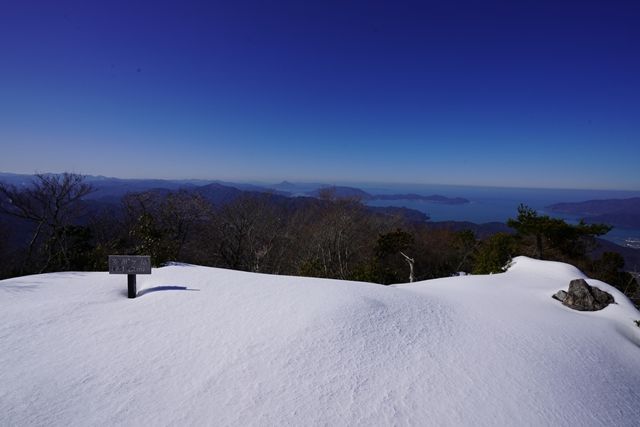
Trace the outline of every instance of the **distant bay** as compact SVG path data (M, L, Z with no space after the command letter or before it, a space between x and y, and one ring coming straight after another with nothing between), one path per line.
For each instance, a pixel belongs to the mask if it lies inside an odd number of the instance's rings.
M535 209L540 213L564 219L570 222L576 222L580 220L579 216L548 211L546 207L555 203L576 202L598 199L620 199L640 196L640 191L588 190L542 189L507 188L489 187L455 186L421 186L417 185L384 187L366 187L362 184L361 188L381 194L407 193L432 194L440 194L450 197L462 197L470 200L469 204L450 205L418 200L375 200L365 201L368 206L393 206L411 208L425 213L434 221L468 221L476 223L503 222L516 216L519 204L523 203ZM621 245L627 245L629 239L640 239L640 229L632 229L616 227L603 238Z

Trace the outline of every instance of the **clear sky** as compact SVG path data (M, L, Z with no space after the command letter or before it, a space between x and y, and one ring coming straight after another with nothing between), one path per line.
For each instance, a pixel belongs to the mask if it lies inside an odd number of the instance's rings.
M400 1L174 1L56 1L4 0L0 9L0 171L29 173L69 171L123 177L198 178L277 181L281 180L364 181L581 188L640 189L640 1Z

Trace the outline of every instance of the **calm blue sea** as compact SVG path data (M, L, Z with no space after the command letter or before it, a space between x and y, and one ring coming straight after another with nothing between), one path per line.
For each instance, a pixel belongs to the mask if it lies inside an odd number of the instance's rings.
M445 205L427 202L404 200L396 200L374 201L367 203L373 206L395 206L411 208L424 212L434 221L441 221L450 220L483 223L496 221L503 222L516 216L518 204L524 203L535 209L540 213L562 218L570 222L576 222L581 218L548 212L545 207L554 203L567 202L576 202L597 199L640 197L640 191L581 190L533 189L482 187L410 185L396 185L372 186L360 185L359 187L373 194L391 194L414 193L424 195L438 194L450 197L464 197L472 202L464 205ZM631 238L640 239L640 229L630 229L614 228L605 238L619 244L624 244L626 239Z

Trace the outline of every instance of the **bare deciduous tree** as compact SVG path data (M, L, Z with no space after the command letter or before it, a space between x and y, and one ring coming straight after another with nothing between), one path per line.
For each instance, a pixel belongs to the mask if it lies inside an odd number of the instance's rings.
M305 224L300 237L305 244L303 248L306 253L303 257L306 265L303 269L303 273L327 277L333 277L343 279L351 278L355 266L369 255L374 224L372 216L367 214L364 207L358 200L329 198L325 196L322 204L318 205L315 215L310 218L310 223Z
M183 260L183 252L194 240L194 234L198 225L208 223L212 214L211 205L198 194L185 191L172 192L167 194L160 192L130 193L122 199L125 212L125 227L128 231L130 243L129 251L151 255L154 264L161 264L167 261Z
M27 265L33 261L37 251L40 258L36 270L42 272L52 267L66 269L70 267L69 248L69 231L82 214L82 199L94 190L92 186L85 182L84 176L70 173L64 173L59 175L53 174L36 174L31 186L21 188L11 185L0 183L0 194L5 200L0 205L0 210L9 215L31 222L34 226L32 234L28 244L27 253L22 268L23 272Z
M218 242L218 255L228 267L257 272L265 271L265 267L270 272L277 268L271 255L279 240L283 238L282 217L277 208L270 200L269 195L250 195L241 197L222 208L218 220L219 237Z

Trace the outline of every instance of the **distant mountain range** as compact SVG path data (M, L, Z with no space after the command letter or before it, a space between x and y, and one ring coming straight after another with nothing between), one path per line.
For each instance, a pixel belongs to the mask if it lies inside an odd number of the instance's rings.
M216 180L173 180L151 179L126 179L87 175L85 180L94 186L95 191L89 195L88 199L106 202L117 202L127 193L146 191L157 189L176 190L193 190L203 194L206 198L215 203L229 201L242 192L268 193L287 197L302 196L320 198L322 194L329 194L337 198L355 198L363 201L384 200L415 200L452 205L469 203L469 200L459 197L451 198L440 195L398 194L373 195L359 188L343 186L332 186L320 183L295 184L287 181L272 185L266 184L235 183ZM20 187L30 184L33 179L33 175L0 173L0 181Z
M215 206L220 207L232 202L243 195L250 195L269 194L272 201L290 209L296 209L308 203L324 203L312 192L307 193L301 190L310 186L321 188L329 188L322 184L311 184L297 185L286 181L272 186L241 183L232 183L221 181L189 180L131 179L123 179L89 175L84 178L95 188L85 199L91 211L96 211L111 206L119 205L123 196L130 193L147 192L151 191L157 193L162 194L180 190L197 193ZM423 222L429 220L429 216L421 211L402 207L388 206L367 206L367 209L378 214L400 216L411 222ZM33 182L34 176L20 174L0 173L0 182L21 187L29 186ZM354 188L341 187L336 197L341 198L363 193L371 197L367 192ZM3 217L3 221L11 221L11 218ZM0 199L0 203L6 202Z
M604 223L619 227L628 228L640 228L640 197L621 199L591 200L582 202L570 203L558 203L546 207L553 212L580 216L584 216L586 222L593 223Z

